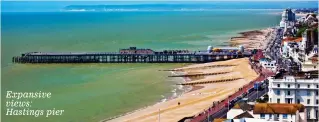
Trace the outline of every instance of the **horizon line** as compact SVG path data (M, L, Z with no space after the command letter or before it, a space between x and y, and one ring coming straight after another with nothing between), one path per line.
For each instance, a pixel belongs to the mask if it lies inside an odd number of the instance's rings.
M118 1L112 0L2 0L2 2L318 2L318 0L307 0L303 1L297 0L169 0L171 1L167 0L116 0Z

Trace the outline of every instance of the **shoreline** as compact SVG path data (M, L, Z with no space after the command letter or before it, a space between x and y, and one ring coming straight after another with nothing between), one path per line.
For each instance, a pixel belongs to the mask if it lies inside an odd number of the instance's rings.
M98 121L100 122L104 122L109 121L114 119L119 118L126 115L131 114L135 112L137 112L141 110L146 109L155 105L158 104L172 100L178 98L179 96L184 94L185 93L191 92L194 89L191 85L189 88L183 87L183 92L175 97L173 97L174 95L174 93L170 93L172 94L168 97L164 97L164 98L159 100L159 101L155 103L141 108L128 112L126 112L126 113L115 116ZM183 82L183 83L191 81L191 79L186 77L179 77L184 80L180 81ZM171 74L175 75L178 74L185 74L184 72L176 71L171 71ZM164 102L163 99L166 99Z
M296 17L303 17L309 14L314 14L310 12L309 13L305 12L298 12L300 13L295 13ZM274 12L270 14L278 15L282 15L282 12Z
M241 45L245 47L245 49L266 49L270 40L269 38L274 31L274 28L268 28L264 29L254 30L241 32L237 33L241 36L231 37L231 39L229 41L229 46L233 47L237 47L237 46Z
M214 72L218 72L226 70L232 71L232 73L203 77L205 78L188 81L189 82L202 82L208 80L212 80L227 79L228 77L239 78L244 78L235 81L224 83L225 82L209 84L204 84L196 85L192 86L192 90L184 93L178 97L158 104L153 105L138 111L132 112L123 116L114 119L109 121L156 121L159 109L161 110L161 120L166 121L178 121L184 117L191 116L198 114L212 105L213 101L219 101L231 94L253 79L257 77L257 74L250 68L247 57L240 59L236 59L218 62L207 63L203 64L194 64L189 66L183 67L183 71L190 72L197 72L201 71L201 73ZM222 67L206 68L209 66L218 64L225 65L230 63L237 65L230 67ZM245 70L247 72L241 72L241 70ZM173 114L175 116L170 116Z
M253 79L258 76L255 71L251 72L252 71L248 71L255 76L250 76L249 74L239 71L242 69L236 69L236 73L232 73L227 75L205 76L202 78L196 78L182 77L184 83L191 82L199 82L207 80L218 79L225 79L225 77L243 77L243 80L237 80L232 82L236 83L231 87L227 86L230 84L220 83L214 83L214 85L193 85L188 91L183 85L184 92L174 97L169 98L165 101L158 102L152 105L141 108L134 111L130 112L114 117L103 120L100 122L109 121L154 121L159 113L156 108L167 108L162 111L169 110L173 111L169 114L173 114L177 111L184 111L182 110L171 110L180 107L176 105L177 100L179 102L189 98L191 104L195 101L199 101L198 104L206 103L203 105L198 106L203 109L196 109L191 112L187 114L183 114L184 117L196 115L202 111L208 108L211 104L206 104L221 100L231 94L246 83L248 81ZM256 49L266 48L269 42L269 38L267 42L267 40L274 29L272 28L268 28L264 29L254 30L240 32L238 33L240 36L231 37L229 41L229 46L234 46L243 45L247 49L258 48ZM223 71L227 70L234 71L234 67L226 68L227 67L212 69L206 67L209 65L218 63L219 64L230 64L227 62L231 62L235 60L242 60L240 59L235 59L231 60L223 61L201 64L193 64L179 68L175 68L179 71L172 71L171 74L183 74L202 73ZM243 60L232 62L239 65L245 65L246 69L248 62ZM193 104L192 105L184 108L188 110L188 109L197 108ZM171 119L166 118L168 120L178 121L177 118L172 117ZM194 66L202 67L199 69L192 69L193 65ZM237 74L241 74L244 73L246 76L239 75ZM205 96L207 97L198 98L201 96ZM150 111L153 111L153 113L149 114ZM220 89L224 86L224 90ZM213 100L205 100L209 98ZM247 43L247 41L251 42L253 43ZM161 118L163 121L165 118ZM181 103L182 105L185 101ZM241 85L234 85L239 84ZM188 98L184 97L187 96ZM175 105L171 104L174 103Z

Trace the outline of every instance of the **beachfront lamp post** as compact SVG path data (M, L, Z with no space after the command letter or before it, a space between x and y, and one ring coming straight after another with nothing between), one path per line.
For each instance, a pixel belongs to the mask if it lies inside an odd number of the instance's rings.
M247 90L247 104L249 101L249 87Z
M229 110L230 105L229 107L230 102L229 104L230 95L228 98L228 112Z
M258 99L258 91L259 83L257 86L257 98L255 99Z
M209 111L208 110L207 114L208 112L207 117L208 122L209 122Z

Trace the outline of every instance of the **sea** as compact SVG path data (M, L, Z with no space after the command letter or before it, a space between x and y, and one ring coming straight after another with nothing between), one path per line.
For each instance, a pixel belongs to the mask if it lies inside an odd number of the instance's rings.
M315 1L274 2L240 2L236 1L222 2L185 2L181 1L177 2L149 2L145 1L141 2L123 1L119 2L111 1L106 2L102 1L91 2L87 1L75 1L71 2L55 1L48 2L34 1L30 2L22 1L4 1L1 5L1 103L1 113L3 122L94 122L120 115L168 100L181 94L186 89L174 85L180 82L184 82L182 78L168 78L172 73L159 70L178 68L189 64L15 64L11 62L13 56L17 56L25 52L116 52L120 49L129 47L148 48L155 50L173 49L204 50L209 46L228 46L230 37L237 36L239 32L250 30L263 29L278 26L281 19L280 12L287 8L315 8L319 3ZM25 99L13 101L31 101L31 106L25 108L17 107L13 109L65 110L62 115L50 116L6 116L7 109L6 102L13 100L6 98L6 91L25 92L51 92L51 98L45 99Z

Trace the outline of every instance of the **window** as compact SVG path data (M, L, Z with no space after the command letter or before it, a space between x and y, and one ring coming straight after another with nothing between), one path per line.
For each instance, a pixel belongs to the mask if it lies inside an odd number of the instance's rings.
M308 97L309 96L311 95L311 94L309 90L307 92Z
M288 84L288 88L290 88L290 84Z
M319 100L317 98L316 103L317 104L319 104Z
M263 119L265 119L265 114L260 114L260 118Z
M290 91L288 89L287 94L288 95L290 95Z
M307 99L307 104L310 104L310 99Z
M280 84L277 84L277 87L280 87Z
M292 103L292 98L288 98L290 99L287 99L287 103L289 104Z
M298 88L300 88L300 84L298 84Z
M310 85L308 85L308 88L310 88Z
M269 119L272 119L272 114L269 114Z
M297 99L297 104L300 104L300 99Z
M317 88L319 88L319 85L316 85Z
M280 103L280 99L277 99L277 103Z
M278 95L280 95L280 90L277 90L276 93Z
M288 115L287 114L283 114L283 119L287 119L288 117Z
M318 91L315 91L316 96L318 96Z
M307 118L310 118L310 109L307 109Z

